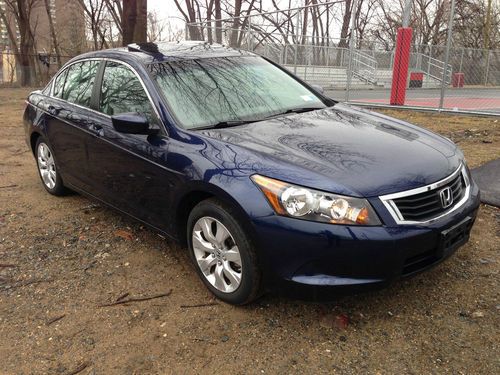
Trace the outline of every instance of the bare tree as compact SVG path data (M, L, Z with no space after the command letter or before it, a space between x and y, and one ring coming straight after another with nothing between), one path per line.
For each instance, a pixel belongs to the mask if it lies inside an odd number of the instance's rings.
M141 43L146 42L147 38L147 0L123 0L123 13L121 18L122 44L125 46L133 42Z
M338 45L340 47L346 48L348 45L348 36L350 35L349 24L350 26L353 4L353 0L346 0L343 8L342 23L340 35L340 39Z
M3 23L6 28L9 40L10 45L12 52L15 56L17 61L19 57L19 47L17 41L16 34L14 33L13 26L17 25L16 24L14 19L11 23L6 10L3 9L5 8L0 7L0 19Z
M116 27L120 36L123 36L122 22L123 18L123 11L122 0L104 0L108 12L111 17L112 21L113 21L114 27ZM146 8L147 10L147 5Z
M77 0L85 13L87 17L87 24L92 34L93 42L93 48L96 50L103 48L109 48L109 45L106 39L105 33L102 29L102 24L106 14L105 2L100 0Z
M7 27L10 43L16 56L16 62L20 65L21 75L20 82L22 86L30 86L34 84L36 79L35 62L34 34L32 26L30 22L32 10L37 4L38 0L5 0L6 7L5 11L0 8L0 14L2 19ZM16 24L19 30L20 38L18 43L12 26ZM13 16L12 23L9 21L8 12Z
M166 27L166 25L160 21L156 12L148 12L147 33L147 42L155 42L163 40L164 35Z
M449 0L414 0L410 20L410 25L413 30L413 40L416 44L423 45L437 45L445 43L447 31L447 24L449 12ZM392 49L395 43L397 30L402 24L402 17L404 5L404 0L395 0L391 1L377 0L377 20L371 31L371 35L379 42L386 46L386 49Z
M377 0L365 0L362 7L358 7L356 14L356 20L355 24L357 35L357 47L362 48L366 35L372 26L371 21L376 9L377 4Z
M395 44L397 29L402 25L402 16L405 0L338 0L336 3L320 6L328 0L301 0L299 4L309 6L298 11L290 9L299 6L297 1L289 0L191 0L174 0L175 4L188 26L187 30L190 38L226 43L232 46L241 47L247 36L252 40L251 47L255 49L265 44L281 46L281 50L292 51L296 49L301 57L301 47L305 54L306 50L298 45L328 46L333 45L347 49L351 35L351 25L353 16L357 36L356 47L360 48L377 44L381 45L387 50L392 50ZM459 0L456 5L454 41L463 40L465 44L480 48L496 46L500 31L498 20L498 7L493 0ZM413 29L413 42L419 45L443 45L446 40L450 7L450 0L414 0L409 24ZM327 49L312 49L313 59L318 62L326 57ZM255 15L262 11L263 4L277 13ZM354 2L359 5L354 9Z
M175 4L179 11L185 19L186 23L191 24L201 20L201 16L200 7L198 0L185 0L185 8L181 5L180 0L174 0ZM203 39L203 28L193 25L189 25L188 30L189 35L190 39L197 40Z
M51 34L52 44L56 55L57 63L59 68L62 66L60 49L54 25L53 16L51 11L50 6L49 0L44 0L44 3L46 12L48 19L50 34Z
M500 6L493 4L486 4L480 0L465 0L457 3L456 10L456 16L454 24L454 32L453 36L455 44L465 47L481 49L482 48L486 49L490 48L495 49L500 48ZM469 16L474 13L474 17ZM486 33L489 36L485 37Z

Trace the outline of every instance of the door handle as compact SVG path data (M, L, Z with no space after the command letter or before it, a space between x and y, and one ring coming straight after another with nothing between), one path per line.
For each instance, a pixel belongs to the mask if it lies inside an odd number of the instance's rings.
M102 126L94 124L90 124L88 127L89 130L96 135L101 136L105 135L104 134L104 132Z

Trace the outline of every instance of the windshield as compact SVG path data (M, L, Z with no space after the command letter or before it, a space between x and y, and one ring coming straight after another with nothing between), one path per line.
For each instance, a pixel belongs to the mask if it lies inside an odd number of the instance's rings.
M225 122L238 121L254 121L296 109L311 108L325 108L325 104L312 92L285 72L258 56L246 56L244 57L225 57L165 62L150 65L150 69L178 122L185 128L191 129L210 126Z

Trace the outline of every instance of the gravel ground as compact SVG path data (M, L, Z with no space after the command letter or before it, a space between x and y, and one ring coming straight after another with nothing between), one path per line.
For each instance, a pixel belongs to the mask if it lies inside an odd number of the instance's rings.
M0 88L0 374L74 374L219 373L436 374L500 374L499 331L499 261L500 211L492 207L482 206L469 243L450 259L429 272L396 284L382 291L340 298L335 303L306 303L269 295L247 307L234 307L215 301L194 273L185 250L136 223L77 194L62 198L50 196L44 191L36 172L34 160L26 145L20 120L27 90ZM500 156L499 123L494 119L394 111L389 114L409 119L459 141L472 167ZM158 297L150 300L122 302L145 297Z

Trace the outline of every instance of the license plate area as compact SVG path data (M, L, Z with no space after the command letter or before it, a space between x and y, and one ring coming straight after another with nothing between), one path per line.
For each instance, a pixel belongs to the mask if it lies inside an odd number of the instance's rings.
M446 256L464 244L468 241L473 222L472 218L468 216L463 220L457 224L441 232L440 238L439 255Z

